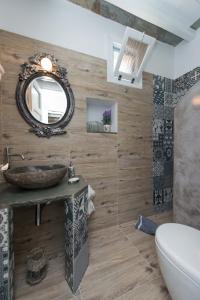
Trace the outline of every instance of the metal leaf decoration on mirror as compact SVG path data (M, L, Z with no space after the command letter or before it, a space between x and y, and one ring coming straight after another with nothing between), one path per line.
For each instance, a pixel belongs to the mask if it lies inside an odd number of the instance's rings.
M75 104L74 96L67 77L67 72L66 68L62 67L57 64L57 60L53 55L45 53L41 53L30 57L28 62L21 65L22 70L19 75L19 79L16 90L16 97L18 109L23 117L32 127L30 131L35 133L38 137L50 137L54 135L60 135L66 133L64 129L72 118L74 112ZM42 61L46 60L46 63L50 63L50 68L44 68Z
M47 128L32 128L28 131L35 133L38 137L45 137L49 138L53 135L61 135L66 134L66 131L61 129L62 128L53 129L53 131L50 127L45 127Z

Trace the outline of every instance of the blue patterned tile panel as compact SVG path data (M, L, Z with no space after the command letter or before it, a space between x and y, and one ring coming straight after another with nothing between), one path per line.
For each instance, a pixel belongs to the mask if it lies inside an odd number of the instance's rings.
M174 93L170 92L164 92L164 106L173 107L174 107Z
M65 201L65 267L66 279L73 293L75 293L86 270L89 262L89 257L87 244L88 240L87 216L88 200L88 187L86 187L78 193L73 197Z
M171 187L167 188L164 188L164 202L172 202L173 196L173 191Z
M153 196L153 200L155 208L162 210L165 206L164 189L166 188L165 184L168 186L172 187L172 181L167 180L166 183L166 178L168 176L170 164L173 157L173 129L174 107L173 100L174 102L174 82L170 79L159 76L154 76L154 91L153 95L154 97L153 101L154 105L153 124L153 185L154 191ZM170 162L167 166L166 162Z
M158 75L154 75L153 78L153 82L154 90L158 90L163 91L165 90L165 77L160 76Z
M163 119L164 113L164 106L160 104L156 104L155 106L154 104L153 118L156 119Z
M154 104L163 105L164 103L164 91L158 89L154 89L153 96Z
M173 91L173 87L174 89L173 84L173 80L166 78L164 78L164 88L162 90L166 91L163 93L172 93Z
M166 178L168 176L173 176L173 160L169 162L164 162L164 166L165 174Z
M163 202L164 202L163 199L164 198L163 195L163 189L154 189L153 194L153 201L155 206L162 206Z
M177 104L192 86L200 80L200 67L198 67L193 70L174 80L154 75L153 78L153 101L154 105L153 122L153 182L154 188L153 199L155 210L163 211L172 208L173 198L173 159L174 119L174 109Z
M174 127L173 129L174 125L174 121L172 120L164 120L164 139L166 139L166 136L171 137L173 137Z
M159 141L154 141L153 144L153 160L154 162L158 161L162 161L164 156L163 146L163 142L159 143Z
M164 106L164 120L173 120L174 118L174 111L173 107L169 106Z
M173 169L171 173L172 174L167 175L169 176L165 175L164 178L164 186L165 188L169 187L172 188L173 186Z
M171 145L168 145L164 144L164 162L174 161L173 160L173 147L172 143Z
M157 190L159 189L163 189L164 188L165 178L164 176L154 176L153 179L153 188Z
M160 136L164 134L164 120L160 119L153 119L153 141L158 141L160 140Z
M14 263L13 240L13 214L12 209L6 208L4 209L0 209L0 295L0 299L5 300L13 300L13 279Z
M164 166L163 161L157 161L153 162L153 172L154 176L163 176L164 174Z

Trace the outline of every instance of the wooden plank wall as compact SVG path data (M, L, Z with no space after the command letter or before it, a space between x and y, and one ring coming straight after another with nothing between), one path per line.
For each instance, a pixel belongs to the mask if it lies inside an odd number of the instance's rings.
M2 149L7 145L13 147L13 152L24 153L26 161L13 160L13 165L28 164L44 164L59 162L67 164L71 158L75 166L77 173L83 175L96 191L95 205L97 210L90 220L90 229L95 230L132 220L140 213L148 215L152 212L152 113L153 106L152 101L153 82L152 75L145 73L143 82L144 86L142 90L122 86L106 82L106 61L39 41L3 31L0 31L0 61L6 72L0 84L0 144L0 153L2 162ZM48 139L39 138L28 132L29 126L22 118L17 109L15 99L15 91L20 65L26 61L29 57L38 52L45 52L53 54L59 60L59 64L68 69L69 78L75 97L76 103L75 114L70 124L67 128L67 135ZM100 98L106 100L114 100L118 102L119 116L119 134L95 134L86 132L86 97Z

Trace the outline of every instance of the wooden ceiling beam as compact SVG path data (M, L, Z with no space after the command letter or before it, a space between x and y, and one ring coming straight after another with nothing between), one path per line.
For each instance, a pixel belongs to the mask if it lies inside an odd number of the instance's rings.
M180 43L183 39L176 35L169 32L164 29L157 26L122 9L112 4L107 1L101 0L67 0L69 1L91 11L104 17L129 27L145 33L153 37L162 42L166 43L170 45L175 46Z
M119 0L106 0L111 4L117 6L122 9L128 12L161 28L187 41L189 41L193 39L195 35L195 30L194 30L186 25L184 20L181 15L177 14L177 11L173 10L173 7L167 7L165 3L160 0L158 4L156 1L156 4L153 2L133 0L129 1Z

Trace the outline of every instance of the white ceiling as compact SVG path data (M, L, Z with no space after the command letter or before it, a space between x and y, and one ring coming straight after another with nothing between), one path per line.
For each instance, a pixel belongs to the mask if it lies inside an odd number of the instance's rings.
M200 18L200 0L106 0L106 1L127 11L132 14L160 27L186 40L190 40L194 38L195 31L189 27L198 19Z

